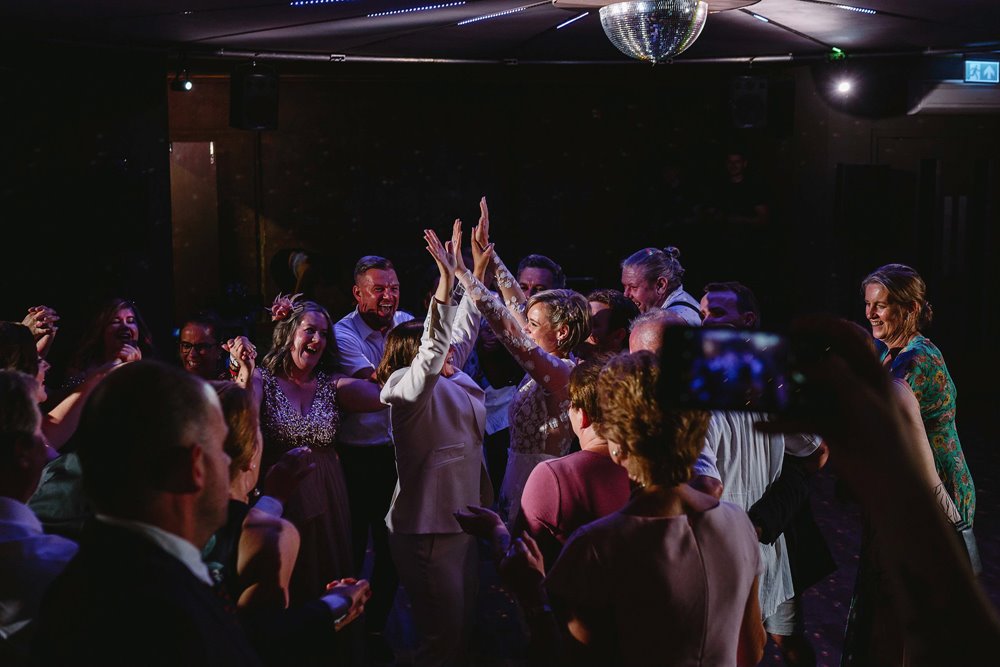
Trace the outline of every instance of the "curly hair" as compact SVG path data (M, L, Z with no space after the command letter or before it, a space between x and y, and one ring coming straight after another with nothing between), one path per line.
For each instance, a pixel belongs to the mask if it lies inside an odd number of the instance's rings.
M538 304L546 305L549 310L549 323L553 328L557 328L565 324L568 329L568 335L559 341L559 351L567 353L575 348L590 335L591 329L589 303L584 296L572 290L566 289L554 289L540 292L528 299L525 309L525 313Z
M601 418L597 425L598 433L610 442L622 447L634 464L629 473L641 483L674 486L688 481L692 474L692 466L702 450L710 416L706 411L686 410L663 410L657 396L657 388L660 372L658 357L650 352L640 352L630 355L620 355L612 359L601 372L598 379L597 393L601 408Z
M869 284L878 284L884 287L888 293L890 303L908 309L916 305L917 313L915 325L915 331L921 331L931 324L933 317L933 310L930 303L926 299L926 285L919 273L912 268L903 264L894 263L882 266L871 273L862 281L861 287L862 295Z
M274 375L283 377L287 377L293 372L294 363L291 357L291 346L296 331L305 313L314 312L321 314L326 320L328 329L327 344L316 366L316 371L333 372L335 367L334 356L335 342L333 336L333 322L328 312L324 307L313 301L306 300L295 303L291 313L286 319L277 322L273 331L271 348L263 358L260 365Z
M668 292L672 291L681 285L685 270L679 261L680 250L672 245L662 249L649 247L636 252L621 262L621 269L632 268L639 270L644 280L651 284L662 277L667 281Z

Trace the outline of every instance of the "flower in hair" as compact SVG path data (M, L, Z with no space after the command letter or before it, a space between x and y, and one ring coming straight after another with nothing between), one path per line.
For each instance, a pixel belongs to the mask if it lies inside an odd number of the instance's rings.
M297 299L302 296L302 292L292 295L284 295L279 293L275 298L273 303L269 309L271 316L273 322L282 321L288 318L293 311Z

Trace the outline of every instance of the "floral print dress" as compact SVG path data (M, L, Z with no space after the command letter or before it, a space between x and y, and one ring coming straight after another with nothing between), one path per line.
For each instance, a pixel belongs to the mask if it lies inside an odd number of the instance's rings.
M919 403L921 415L932 451L937 472L963 520L971 526L974 518L976 497L974 484L958 436L955 421L957 392L940 351L931 341L919 333L893 359L890 369L893 376L905 380L911 388ZM883 360L889 355L886 349L882 354Z

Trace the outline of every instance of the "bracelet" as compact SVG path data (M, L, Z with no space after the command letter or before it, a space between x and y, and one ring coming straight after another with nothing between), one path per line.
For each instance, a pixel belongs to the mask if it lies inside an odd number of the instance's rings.
M238 375L240 370L240 365L234 360L232 360L229 365L229 370L230 374L234 377Z

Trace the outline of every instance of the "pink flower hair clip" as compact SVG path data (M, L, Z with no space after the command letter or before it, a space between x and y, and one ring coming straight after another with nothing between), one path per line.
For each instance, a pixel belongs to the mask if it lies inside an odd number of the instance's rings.
M288 318L292 313L294 309L296 300L304 294L300 293L292 295L284 295L280 293L275 298L273 304L267 309L271 314L271 318L273 322L282 321Z

